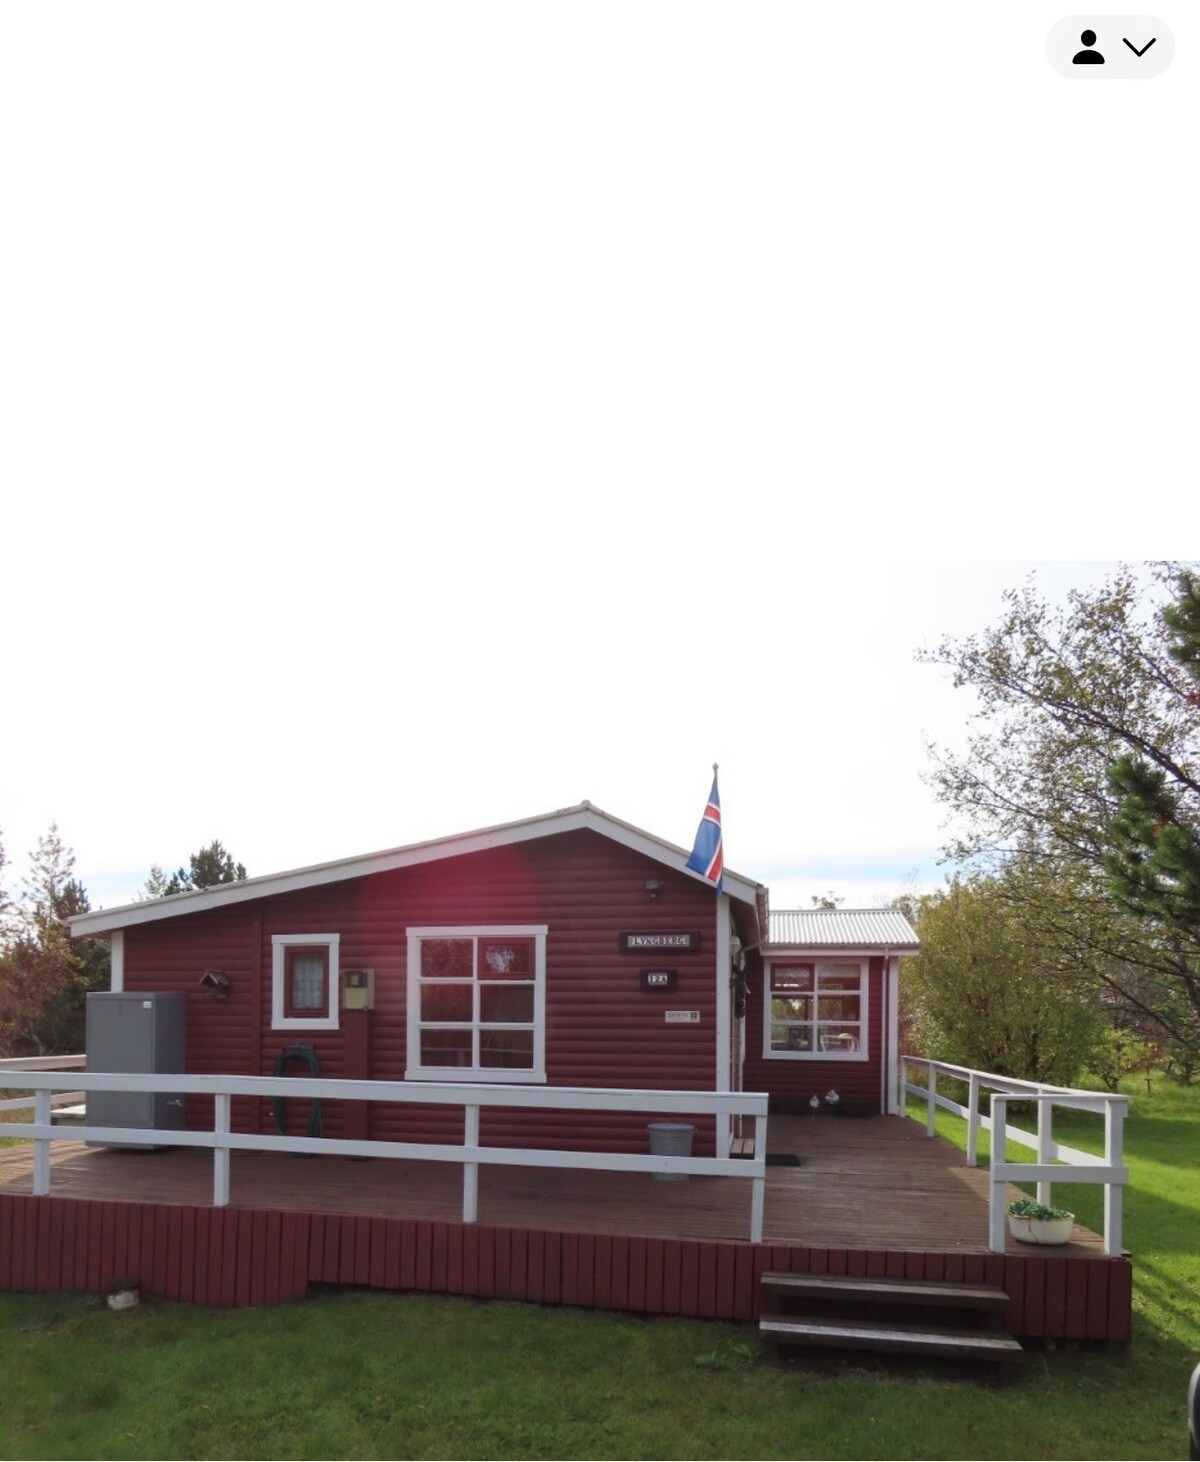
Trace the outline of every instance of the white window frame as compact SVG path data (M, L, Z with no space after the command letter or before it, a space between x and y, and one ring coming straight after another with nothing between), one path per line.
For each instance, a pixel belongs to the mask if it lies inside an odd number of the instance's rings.
M487 1083L542 1084L546 1082L545 1060L546 944L548 925L461 925L407 928L407 1066L404 1079ZM431 938L533 939L534 946L533 1067L529 1069L422 1066L420 1055L420 940Z
M335 1030L339 1024L339 963L340 935L336 933L313 934L276 934L272 936L272 1030ZM286 1016L285 984L287 962L285 953L289 947L313 947L324 946L327 951L328 973L328 1006L325 1013L302 1016Z
M763 1019L763 1058L769 1060L844 1062L866 1062L870 1057L869 999L870 963L868 958L847 957L829 952L816 953L799 953L769 958L764 962ZM858 967L861 1020L859 1049L855 1051L782 1051L773 1049L771 1043L771 975L775 967L789 967L811 963L815 967L819 964L832 964ZM816 985L814 979L814 1025L816 1004Z

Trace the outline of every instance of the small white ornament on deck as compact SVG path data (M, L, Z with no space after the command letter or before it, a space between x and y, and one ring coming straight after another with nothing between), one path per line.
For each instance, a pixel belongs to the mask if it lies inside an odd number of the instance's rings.
M821 1099L815 1094L810 1098L809 1105L811 1111L814 1115L821 1109Z
M140 1292L135 1281L118 1281L108 1287L106 1293L107 1305L112 1310L124 1310L138 1306L140 1302Z
M831 1088L825 1095L824 1100L831 1110L836 1109L840 1102L840 1097L836 1089Z

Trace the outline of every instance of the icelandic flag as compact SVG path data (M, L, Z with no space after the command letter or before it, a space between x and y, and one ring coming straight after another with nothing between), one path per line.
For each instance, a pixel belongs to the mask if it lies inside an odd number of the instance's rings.
M716 891L720 892L722 887L723 855L722 830L716 766L714 766L714 777L709 800L697 831L693 849L686 866L714 884Z

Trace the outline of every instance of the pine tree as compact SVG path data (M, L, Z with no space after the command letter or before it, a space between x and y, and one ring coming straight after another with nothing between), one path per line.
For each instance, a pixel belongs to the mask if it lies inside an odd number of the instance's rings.
M246 880L247 874L245 866L235 862L218 839L190 856L190 869L181 867L161 885L161 893L152 893L151 888L162 875L161 869L153 868L145 889L147 897L158 897Z
M16 917L16 932L0 959L0 1045L12 1055L81 1051L84 1037L84 998L89 991L102 988L108 983L110 962L107 947L93 940L71 938L64 921L72 915L89 911L90 905L84 885L73 876L74 854L64 843L54 823L33 854Z
M1200 784L1186 769L1175 775L1129 752L1118 758L1108 770L1108 788L1121 802L1109 826L1110 845L1104 859L1110 893L1124 909L1141 918L1156 921L1176 943L1200 948ZM1175 688L1181 717L1195 720L1195 707L1200 706L1200 576L1185 570L1176 576L1177 601L1163 608L1160 616L1169 639L1167 654L1186 674L1191 684ZM1194 980L1193 1002L1200 1009L1200 981Z

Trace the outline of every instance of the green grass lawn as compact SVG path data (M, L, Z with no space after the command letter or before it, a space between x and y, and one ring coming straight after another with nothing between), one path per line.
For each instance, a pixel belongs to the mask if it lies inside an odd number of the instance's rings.
M753 1327L663 1319L649 1320L497 1302L359 1293L331 1294L279 1309L215 1312L161 1303L114 1315L93 1297L0 1296L0 1366L5 1382L0 1421L0 1455L11 1457L654 1457L1071 1458L1180 1457L1186 1455L1185 1382L1200 1351L1200 1169L1200 1095L1156 1082L1153 1096L1137 1095L1126 1136L1133 1183L1126 1202L1126 1238L1136 1261L1134 1343L1126 1355L1083 1349L1034 1351L1004 1379L931 1363L814 1360L782 1365L761 1349ZM1096 1146L1098 1120L1071 1113L1055 1132L1078 1147ZM1099 1225L1100 1191L1055 1189L1090 1225Z

